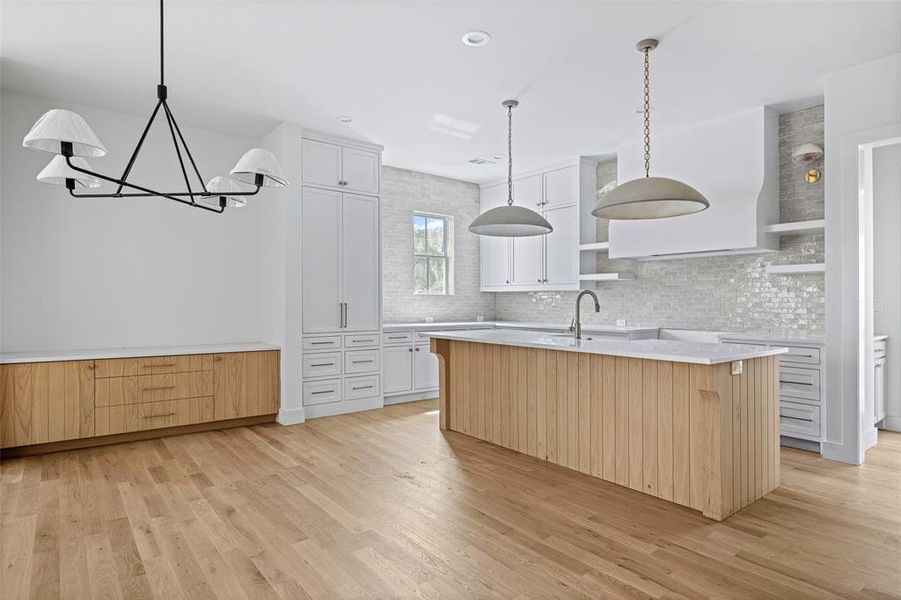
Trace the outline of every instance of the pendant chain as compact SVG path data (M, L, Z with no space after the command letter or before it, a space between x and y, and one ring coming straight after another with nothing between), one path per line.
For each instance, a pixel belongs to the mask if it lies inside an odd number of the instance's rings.
M508 106L508 136L507 140L508 154L508 206L513 205L512 186L513 186L512 181L512 106Z
M646 47L644 50L644 139L644 148L645 154L644 156L646 177L649 177L650 165L650 153L651 149L650 142L650 86L649 55L650 49Z

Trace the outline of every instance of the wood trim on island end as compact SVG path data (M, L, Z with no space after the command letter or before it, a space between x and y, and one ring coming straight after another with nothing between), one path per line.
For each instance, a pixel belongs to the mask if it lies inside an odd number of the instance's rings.
M442 429L455 431L703 512L706 517L721 521L779 486L780 466L778 399L778 358L774 356L745 360L742 375L731 375L731 363L704 365L438 339L431 340L431 351L438 356L440 369L439 423Z
M0 449L0 460L42 454L80 449L115 444L132 442L179 435L275 422L277 414L251 416L227 420L198 423L187 425L145 430L102 436L7 448Z

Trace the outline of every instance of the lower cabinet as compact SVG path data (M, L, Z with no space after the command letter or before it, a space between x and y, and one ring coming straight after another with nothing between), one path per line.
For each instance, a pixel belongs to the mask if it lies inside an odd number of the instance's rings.
M878 423L884 419L886 415L886 357L876 359L874 367L874 423Z
M9 448L143 431L248 417L275 415L279 410L279 350L250 352L8 364L0 365L0 447Z
M383 351L384 394L396 394L411 391L413 383L413 362L412 358L413 350L412 345L407 345L390 347L386 346Z
M439 387L439 369L437 356L431 353L429 344L421 344L415 346L413 354L413 386L415 390L420 390L433 389Z

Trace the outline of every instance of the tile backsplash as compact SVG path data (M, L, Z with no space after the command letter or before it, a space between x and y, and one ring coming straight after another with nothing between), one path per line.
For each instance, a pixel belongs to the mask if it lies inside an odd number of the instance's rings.
M383 288L383 322L390 323L422 321L430 317L436 321L472 320L481 315L487 320L495 319L495 293L480 293L480 266L479 237L468 231L468 224L478 216L480 207L480 194L478 185L461 181L398 168L383 167L381 173ZM412 221L414 211L445 215L452 218L454 230L454 291L452 295L417 295L413 293L413 244Z
M623 318L630 324L713 330L772 330L823 333L825 316L825 278L824 274L804 275L770 275L765 272L766 265L823 261L825 248L823 232L781 237L779 251L774 253L643 261L621 259L612 261L601 254L598 259L600 271L627 271L635 273L636 281L602 282L597 289L601 302L600 314L583 311L584 322L611 323ZM822 105L779 115L780 190L780 219L784 222L824 218L824 173L819 182L810 185L802 180L804 167L791 162L791 149L798 144L809 142L824 146ZM568 322L573 313L576 292L497 293L497 319L522 321ZM598 164L598 188L616 178L615 160Z

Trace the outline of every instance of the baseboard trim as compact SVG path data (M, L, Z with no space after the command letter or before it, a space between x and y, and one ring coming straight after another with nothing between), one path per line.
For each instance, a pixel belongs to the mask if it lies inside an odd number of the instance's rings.
M383 399L380 395L379 397L343 401L324 404L313 405L305 407L306 419L312 419L368 410L378 409L383 407Z
M7 448L0 450L0 459L12 458L95 447L100 446L138 441L215 430L275 422L276 414L270 414L225 420L156 429L131 432L88 438L84 438L24 446Z
M302 406L297 408L288 409L282 408L278 414L276 421L278 424L285 426L300 424L304 423L306 418L305 410Z
M887 415L883 420L881 429L884 429L897 432L901 432L901 416Z
M437 398L439 393L437 388L434 389L426 390L390 396L386 396L384 399L384 404L389 405Z
M861 456L850 456L845 444L824 441L821 445L821 455L825 458L835 461L855 465L859 465L863 463L864 458Z

